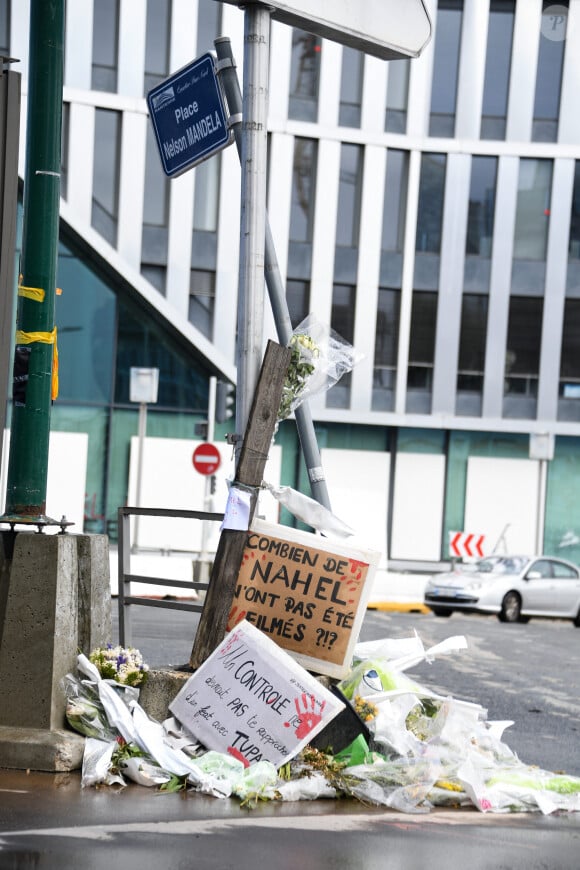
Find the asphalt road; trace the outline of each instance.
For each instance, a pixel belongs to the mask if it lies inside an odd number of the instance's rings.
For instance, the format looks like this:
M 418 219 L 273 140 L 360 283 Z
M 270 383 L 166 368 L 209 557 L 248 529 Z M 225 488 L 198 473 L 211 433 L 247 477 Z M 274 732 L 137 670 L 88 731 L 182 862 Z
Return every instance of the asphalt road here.
M 464 635 L 468 645 L 464 651 L 416 666 L 409 673 L 422 684 L 440 693 L 480 704 L 488 710 L 488 720 L 513 720 L 513 725 L 505 731 L 503 741 L 525 762 L 550 771 L 562 771 L 580 777 L 580 631 L 569 622 L 532 620 L 526 624 L 502 624 L 495 617 L 455 614 L 445 620 L 429 614 L 367 611 L 359 640 L 410 637 L 416 631 L 427 648 L 453 635 Z M 133 641 L 152 667 L 183 664 L 189 661 L 198 616 L 180 611 L 137 606 L 132 608 Z

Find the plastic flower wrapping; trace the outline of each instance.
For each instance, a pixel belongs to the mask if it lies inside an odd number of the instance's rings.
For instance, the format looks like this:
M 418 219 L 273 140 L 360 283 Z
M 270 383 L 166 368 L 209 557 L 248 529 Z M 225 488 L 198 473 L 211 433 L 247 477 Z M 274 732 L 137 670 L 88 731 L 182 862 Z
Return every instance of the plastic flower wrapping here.
M 426 650 L 417 634 L 408 638 L 357 644 L 351 672 L 337 687 L 360 719 L 362 733 L 336 753 L 331 745 L 322 750 L 309 745 L 278 770 L 269 761 L 257 761 L 249 766 L 229 755 L 207 750 L 172 717 L 161 724 L 148 717 L 129 687 L 113 686 L 83 654 L 78 657 L 79 676 L 67 675 L 67 715 L 70 726 L 87 735 L 81 782 L 83 786 L 102 784 L 124 786 L 129 781 L 166 790 L 192 790 L 222 798 L 234 796 L 245 806 L 253 806 L 260 800 L 292 801 L 346 797 L 408 813 L 427 813 L 434 807 L 471 807 L 486 813 L 580 811 L 580 778 L 542 770 L 521 761 L 502 739 L 504 729 L 513 723 L 488 721 L 486 710 L 480 705 L 440 695 L 412 679 L 404 672 L 424 660 L 435 662 L 439 656 L 459 653 L 468 647 L 464 636 L 454 637 Z

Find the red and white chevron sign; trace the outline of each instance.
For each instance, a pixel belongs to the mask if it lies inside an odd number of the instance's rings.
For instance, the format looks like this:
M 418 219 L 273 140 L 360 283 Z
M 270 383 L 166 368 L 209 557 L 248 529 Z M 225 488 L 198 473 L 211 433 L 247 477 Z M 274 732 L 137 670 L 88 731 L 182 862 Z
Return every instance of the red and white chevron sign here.
M 449 552 L 451 556 L 462 557 L 484 557 L 484 552 L 485 536 L 480 534 L 476 534 L 465 532 L 450 531 L 449 534 Z

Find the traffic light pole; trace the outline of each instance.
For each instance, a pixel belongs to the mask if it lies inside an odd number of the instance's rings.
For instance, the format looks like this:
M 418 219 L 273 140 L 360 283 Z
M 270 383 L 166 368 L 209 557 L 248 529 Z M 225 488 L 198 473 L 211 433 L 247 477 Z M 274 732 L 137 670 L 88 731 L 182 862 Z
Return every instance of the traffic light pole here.
M 279 341 L 284 347 L 289 344 L 293 331 L 269 222 L 266 214 L 265 221 L 265 236 L 264 267 L 266 284 L 268 291 Z M 313 497 L 326 508 L 330 509 L 330 501 L 310 409 L 307 402 L 303 402 L 295 411 L 297 428 Z M 229 114 L 240 118 L 233 126 L 236 145 L 241 160 L 243 160 L 243 134 L 242 129 L 243 103 L 230 40 L 227 36 L 214 40 L 218 63 L 218 70 L 228 104 Z M 250 50 L 246 44 L 246 51 Z
M 56 373 L 56 331 L 54 323 L 59 219 L 64 25 L 64 0 L 31 0 L 27 132 L 24 196 L 24 222 L 18 300 L 13 383 L 13 402 L 6 499 L 6 513 L 0 520 L 4 522 L 45 525 L 55 523 L 45 516 L 51 403 L 53 396 L 53 377 Z

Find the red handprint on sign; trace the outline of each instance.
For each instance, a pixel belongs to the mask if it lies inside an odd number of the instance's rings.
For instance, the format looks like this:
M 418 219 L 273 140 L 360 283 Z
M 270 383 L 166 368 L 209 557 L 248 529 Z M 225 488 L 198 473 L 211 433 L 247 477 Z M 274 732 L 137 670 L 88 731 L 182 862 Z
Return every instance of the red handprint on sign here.
M 316 713 L 316 700 L 314 695 L 308 695 L 303 692 L 300 697 L 295 698 L 294 702 L 299 719 L 299 723 L 295 730 L 295 734 L 298 739 L 302 739 L 307 736 L 310 732 L 322 719 L 322 712 L 326 703 L 325 701 L 320 704 L 320 713 Z

